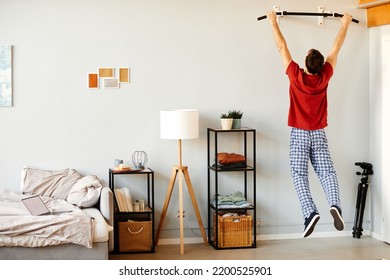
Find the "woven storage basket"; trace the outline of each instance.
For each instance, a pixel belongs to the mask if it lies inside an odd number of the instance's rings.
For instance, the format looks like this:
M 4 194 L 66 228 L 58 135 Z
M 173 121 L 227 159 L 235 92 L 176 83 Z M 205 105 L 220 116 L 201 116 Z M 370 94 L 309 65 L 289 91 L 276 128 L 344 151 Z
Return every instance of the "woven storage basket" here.
M 224 248 L 229 247 L 248 247 L 252 246 L 253 219 L 251 215 L 246 214 L 244 215 L 223 217 L 220 215 L 218 215 L 218 247 Z M 216 229 L 214 226 L 214 240 L 216 240 Z M 214 223 L 215 221 L 215 212 L 214 214 Z
M 150 251 L 152 243 L 152 226 L 151 221 L 130 221 L 125 222 L 119 222 L 119 252 L 127 252 L 146 251 Z

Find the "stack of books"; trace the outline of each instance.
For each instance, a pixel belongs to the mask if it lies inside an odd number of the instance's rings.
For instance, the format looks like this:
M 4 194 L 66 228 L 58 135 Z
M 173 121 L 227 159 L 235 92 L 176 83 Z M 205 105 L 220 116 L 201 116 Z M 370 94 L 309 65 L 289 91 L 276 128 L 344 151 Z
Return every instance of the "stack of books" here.
M 133 210 L 133 201 L 130 190 L 127 188 L 115 188 L 114 190 L 117 204 L 120 212 L 132 212 Z

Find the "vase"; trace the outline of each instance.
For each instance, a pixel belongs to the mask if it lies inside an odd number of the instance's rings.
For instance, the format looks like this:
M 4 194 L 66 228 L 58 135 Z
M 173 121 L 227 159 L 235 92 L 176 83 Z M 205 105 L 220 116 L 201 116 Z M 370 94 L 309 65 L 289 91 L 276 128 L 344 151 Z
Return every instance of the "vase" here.
M 240 129 L 241 127 L 241 119 L 233 119 L 232 129 Z
M 233 119 L 231 118 L 224 118 L 226 119 L 221 119 L 221 125 L 223 130 L 228 130 L 232 128 L 233 123 Z

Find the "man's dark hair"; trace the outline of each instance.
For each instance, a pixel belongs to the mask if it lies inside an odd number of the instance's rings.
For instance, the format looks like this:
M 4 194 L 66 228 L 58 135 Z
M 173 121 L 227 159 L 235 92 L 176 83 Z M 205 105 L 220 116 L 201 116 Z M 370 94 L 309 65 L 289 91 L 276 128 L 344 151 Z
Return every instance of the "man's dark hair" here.
M 316 74 L 320 72 L 323 66 L 324 62 L 324 58 L 322 54 L 317 50 L 315 49 L 311 49 L 308 53 L 305 60 L 305 64 L 307 69 L 309 73 L 314 74 Z

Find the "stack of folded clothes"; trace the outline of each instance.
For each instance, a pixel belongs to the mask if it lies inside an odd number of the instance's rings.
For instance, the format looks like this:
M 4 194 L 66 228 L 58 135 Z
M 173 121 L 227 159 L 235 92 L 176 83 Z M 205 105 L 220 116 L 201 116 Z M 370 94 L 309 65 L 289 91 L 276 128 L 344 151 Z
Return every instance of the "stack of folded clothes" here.
M 244 156 L 240 154 L 223 152 L 217 154 L 217 167 L 222 168 L 231 168 L 229 169 L 236 168 L 241 168 L 246 167 L 246 160 Z
M 228 195 L 219 195 L 215 197 L 214 202 L 214 206 L 218 205 L 218 208 L 245 208 L 253 206 L 250 202 L 246 201 L 246 199 L 240 191 L 238 191 Z

